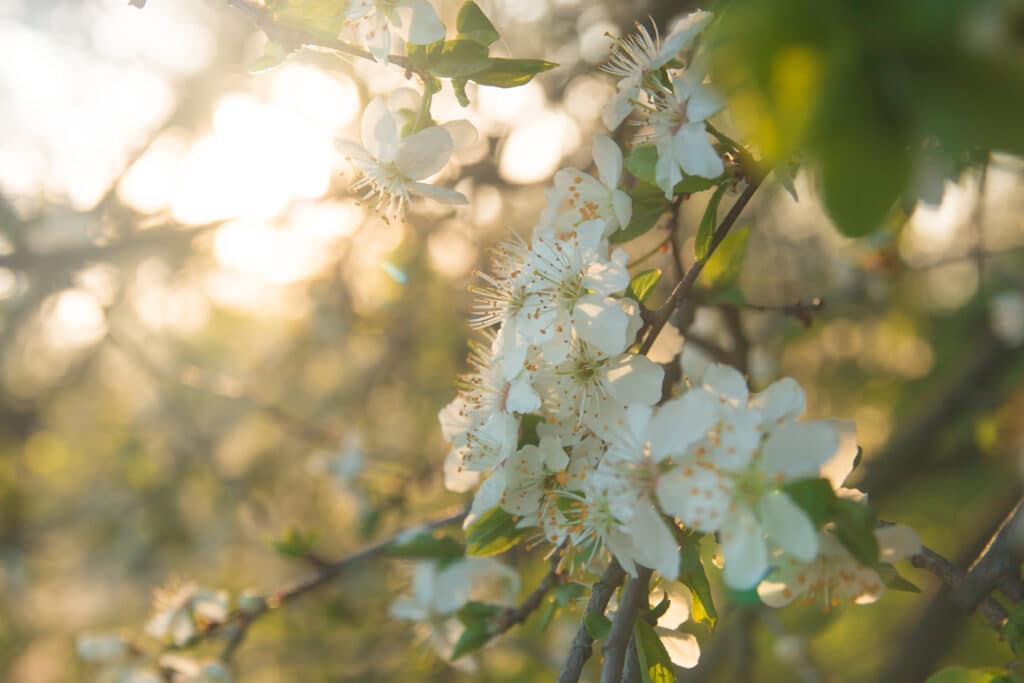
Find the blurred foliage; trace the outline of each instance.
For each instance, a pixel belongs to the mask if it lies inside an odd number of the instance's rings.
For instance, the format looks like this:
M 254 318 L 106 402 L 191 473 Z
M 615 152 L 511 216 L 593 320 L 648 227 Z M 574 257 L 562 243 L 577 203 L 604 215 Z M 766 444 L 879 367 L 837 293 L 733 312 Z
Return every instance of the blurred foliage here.
M 480 2 L 503 38 L 490 44 L 490 70 L 508 46 L 558 67 L 540 75 L 518 93 L 536 112 L 469 82 L 470 108 L 486 135 L 480 155 L 457 161 L 473 206 L 452 213 L 417 206 L 408 225 L 388 225 L 355 209 L 345 180 L 336 174 L 312 196 L 294 192 L 274 215 L 244 224 L 250 250 L 269 234 L 311 240 L 300 210 L 347 207 L 357 219 L 328 214 L 333 237 L 314 244 L 322 263 L 289 280 L 273 269 L 294 255 L 280 244 L 254 269 L 229 249 L 231 211 L 207 222 L 183 219 L 167 201 L 152 209 L 127 189 L 147 150 L 172 143 L 201 152 L 231 128 L 229 98 L 243 94 L 280 115 L 298 92 L 284 87 L 312 73 L 349 84 L 357 102 L 405 82 L 320 53 L 268 47 L 241 15 L 216 3 L 151 1 L 143 11 L 99 1 L 10 4 L 2 23 L 11 69 L 46 68 L 16 81 L 4 70 L 5 111 L 27 100 L 30 117 L 14 116 L 0 150 L 0 680 L 22 683 L 91 679 L 74 654 L 74 636 L 85 631 L 142 632 L 153 590 L 174 576 L 232 592 L 272 590 L 306 571 L 310 553 L 334 558 L 463 502 L 442 489 L 440 471 L 446 450 L 435 420 L 465 365 L 467 282 L 493 241 L 530 230 L 543 203 L 544 182 L 520 182 L 501 161 L 533 119 L 560 117 L 558 163 L 586 168 L 608 82 L 592 73 L 607 50 L 601 36 L 651 14 L 665 29 L 690 3 Z M 769 162 L 802 168 L 784 184 L 771 177 L 745 215 L 730 258 L 706 269 L 698 302 L 684 312 L 691 339 L 746 369 L 757 388 L 788 374 L 809 388 L 809 413 L 855 419 L 864 454 L 861 476 L 881 519 L 910 524 L 934 549 L 966 565 L 1019 492 L 1024 436 L 1024 354 L 992 336 L 990 306 L 995 295 L 1024 289 L 1021 164 L 1024 142 L 1020 4 L 1009 1 L 729 0 L 708 38 L 723 47 L 711 73 L 723 83 L 736 120 L 720 122 L 731 137 L 754 140 Z M 1010 648 L 975 618 L 929 619 L 937 588 L 932 578 L 904 565 L 898 569 L 925 594 L 889 592 L 875 605 L 824 612 L 816 605 L 762 613 L 703 574 L 710 552 L 695 539 L 683 545 L 684 566 L 701 588 L 692 606 L 705 664 L 679 680 L 736 681 L 736 648 L 746 643 L 759 681 L 783 683 L 810 666 L 844 681 L 919 680 L 947 665 L 1000 669 L 1014 657 Z M 412 627 L 387 618 L 388 604 L 409 585 L 402 558 L 365 566 L 256 624 L 236 658 L 241 681 L 550 681 L 576 629 L 587 596 L 578 583 L 566 584 L 526 623 L 484 650 L 474 677 L 438 663 Z M 161 115 L 80 112 L 81 101 L 43 108 L 33 83 L 71 92 L 86 56 L 107 70 L 81 88 L 109 101 L 143 91 L 113 75 L 143 66 L 160 76 L 172 102 Z M 635 295 L 660 303 L 676 280 L 662 193 L 635 185 L 632 257 L 653 253 L 635 272 Z M 689 259 L 711 202 L 729 207 L 736 193 L 694 184 L 681 207 L 678 244 Z M 273 130 L 250 125 L 242 149 L 261 174 L 303 175 L 272 152 Z M 393 553 L 400 558 L 445 557 L 461 551 L 461 533 L 410 538 Z M 275 10 L 303 25 L 337 20 L 337 2 L 271 3 Z M 62 181 L 54 149 L 70 149 L 100 186 L 95 197 Z M 784 314 L 743 308 L 787 305 L 814 297 L 827 301 L 808 328 Z M 522 570 L 524 594 L 545 574 L 546 563 L 517 549 L 501 558 Z M 470 539 L 492 547 L 507 540 L 508 527 L 495 519 Z M 650 164 L 649 148 L 640 145 L 625 163 L 638 178 Z M 72 144 L 68 130 L 97 144 L 114 162 Z M 528 152 L 537 165 L 553 145 L 551 132 Z M 130 16 L 112 38 L 100 30 L 111 16 Z M 275 69 L 251 76 L 247 69 L 261 53 Z M 440 3 L 447 25 L 455 26 L 459 3 Z M 44 141 L 27 121 L 56 121 Z M 102 121 L 108 137 L 93 136 L 82 120 Z M 838 236 L 826 217 L 851 237 L 886 228 L 856 242 Z M 172 67 L 146 51 L 161 46 L 162 35 Z M 262 199 L 263 186 L 241 192 L 248 204 Z M 188 171 L 196 174 L 217 160 L 200 156 Z M 26 36 L 51 50 L 33 59 Z M 356 135 L 358 117 L 331 134 Z M 492 36 L 466 18 L 481 45 Z M 208 180 L 217 196 L 233 191 Z

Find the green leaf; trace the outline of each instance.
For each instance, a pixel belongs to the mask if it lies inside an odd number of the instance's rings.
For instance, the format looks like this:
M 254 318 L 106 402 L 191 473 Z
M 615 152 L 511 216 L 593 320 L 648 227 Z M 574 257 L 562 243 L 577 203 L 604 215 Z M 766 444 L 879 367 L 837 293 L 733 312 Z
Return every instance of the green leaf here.
M 488 68 L 491 62 L 487 46 L 473 40 L 452 40 L 443 42 L 439 47 L 428 49 L 425 61 L 425 67 L 433 76 L 452 78 L 460 78 L 469 77 Z
M 633 202 L 632 211 L 632 217 L 628 226 L 613 233 L 609 237 L 610 243 L 617 244 L 629 241 L 643 235 L 655 226 L 669 205 L 659 189 L 644 183 L 637 185 L 629 191 Z
M 478 5 L 470 0 L 463 4 L 458 13 L 456 23 L 457 32 L 459 37 L 475 41 L 487 46 L 498 40 L 500 36 L 497 30 Z
M 470 525 L 466 532 L 467 554 L 477 556 L 487 556 L 499 554 L 516 545 L 526 532 L 516 527 L 517 519 L 498 505 L 484 513 Z
M 556 67 L 559 64 L 543 60 L 491 58 L 488 68 L 471 75 L 469 79 L 481 85 L 508 88 L 520 86 L 529 82 L 535 75 Z
M 709 201 L 701 220 L 698 232 L 695 241 L 695 259 L 702 261 L 707 259 L 717 224 L 718 209 L 722 198 L 727 190 L 727 185 L 723 183 L 717 187 Z
M 584 616 L 583 623 L 586 630 L 591 637 L 596 640 L 602 640 L 606 638 L 610 632 L 612 625 L 611 621 L 605 616 L 594 612 L 587 612 Z
M 527 414 L 522 416 L 520 423 L 518 443 L 518 449 L 526 445 L 539 445 L 540 438 L 538 434 L 538 427 L 544 419 L 540 416 L 535 414 Z
M 631 279 L 627 292 L 627 296 L 634 298 L 638 302 L 643 303 L 653 290 L 661 278 L 662 272 L 660 269 L 651 269 L 642 272 Z
M 463 78 L 457 78 L 450 81 L 457 100 L 462 107 L 466 107 L 471 103 L 466 92 L 466 87 L 467 79 Z
M 463 557 L 465 553 L 465 546 L 449 536 L 436 536 L 428 532 L 422 532 L 394 544 L 388 549 L 390 555 L 397 557 L 440 560 L 447 561 Z
M 1024 653 L 1024 604 L 1018 604 L 1010 610 L 1008 617 L 1002 629 L 1002 634 L 1015 654 L 1019 656 Z
M 647 622 L 641 619 L 636 622 L 634 630 L 634 637 L 641 667 L 642 676 L 644 683 L 674 683 L 675 679 L 674 667 L 667 651 L 653 627 Z
M 272 548 L 279 554 L 286 557 L 300 558 L 308 556 L 315 546 L 318 539 L 316 531 L 305 532 L 293 527 L 286 530 L 281 537 L 270 541 Z
M 716 626 L 718 616 L 714 605 L 710 587 L 701 558 L 700 535 L 687 531 L 680 539 L 680 573 L 678 580 L 688 587 L 692 593 L 691 616 L 696 623 L 706 623 L 712 630 Z
M 577 582 L 567 582 L 557 586 L 551 591 L 554 602 L 557 606 L 562 607 L 569 606 L 572 602 L 586 594 L 589 589 L 587 585 Z
M 479 624 L 488 622 L 499 614 L 503 608 L 497 605 L 475 601 L 469 601 L 455 613 L 458 618 L 465 626 L 470 627 Z
M 723 239 L 706 263 L 700 276 L 701 283 L 710 289 L 726 288 L 733 283 L 740 274 L 750 232 L 748 227 L 734 229 Z
M 901 575 L 893 565 L 886 563 L 879 563 L 872 568 L 879 574 L 886 586 L 892 590 L 900 592 L 921 593 L 921 590 L 913 583 Z
M 625 159 L 625 167 L 635 178 L 653 186 L 657 186 L 656 171 L 656 165 L 658 158 L 656 146 L 651 143 L 643 143 L 635 147 Z M 685 176 L 673 189 L 673 195 L 689 194 L 706 190 L 720 183 L 721 178 L 711 179 L 693 175 Z
M 948 667 L 928 678 L 926 683 L 999 683 L 1010 680 L 1004 672 L 992 669 L 968 669 L 960 667 Z
M 343 27 L 346 19 L 346 5 L 335 0 L 272 0 L 266 4 L 274 13 L 275 22 L 291 27 L 306 30 L 327 37 L 335 38 Z
M 453 661 L 484 646 L 493 636 L 488 628 L 481 626 L 475 626 L 473 627 L 467 627 L 463 632 L 453 648 L 451 656 L 451 660 Z
M 833 514 L 836 527 L 836 536 L 858 561 L 872 568 L 878 564 L 879 548 L 875 533 L 875 520 L 873 512 L 868 506 L 849 500 L 837 498 L 834 504 L 834 510 Z
M 251 63 L 248 68 L 250 73 L 254 73 L 270 69 L 280 65 L 287 59 L 291 51 L 282 44 L 275 41 L 270 41 L 265 46 L 263 55 L 258 58 Z
M 782 486 L 782 491 L 790 497 L 808 516 L 817 528 L 821 528 L 832 516 L 836 500 L 837 500 L 831 484 L 828 480 L 819 478 L 796 481 Z

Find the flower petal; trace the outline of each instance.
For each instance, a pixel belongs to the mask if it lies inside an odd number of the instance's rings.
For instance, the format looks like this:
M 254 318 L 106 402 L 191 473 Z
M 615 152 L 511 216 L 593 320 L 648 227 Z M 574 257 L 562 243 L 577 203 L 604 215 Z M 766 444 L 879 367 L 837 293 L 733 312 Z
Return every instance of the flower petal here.
M 796 479 L 813 477 L 817 475 L 821 467 L 837 450 L 838 440 L 835 428 L 827 421 L 785 423 L 770 432 L 761 450 L 760 467 L 779 483 Z
M 445 35 L 445 28 L 433 7 L 431 3 L 426 0 L 412 0 L 412 16 L 408 39 L 409 44 L 426 45 L 444 39 Z
M 608 136 L 599 134 L 594 136 L 593 147 L 593 157 L 603 184 L 609 188 L 617 188 L 621 174 L 623 161 L 622 153 L 618 145 Z
M 700 649 L 697 638 L 692 634 L 679 632 L 659 627 L 655 629 L 672 662 L 676 666 L 686 668 L 693 668 L 699 663 Z
M 609 391 L 615 398 L 624 403 L 639 403 L 645 405 L 653 405 L 660 400 L 664 373 L 663 368 L 644 356 L 633 354 L 628 354 L 609 362 L 607 373 Z
M 423 183 L 410 183 L 409 190 L 415 193 L 432 199 L 437 202 L 454 205 L 465 205 L 469 203 L 467 197 L 460 192 L 438 185 Z
M 723 577 L 726 583 L 731 587 L 741 590 L 749 589 L 759 582 L 765 575 L 768 569 L 767 558 L 767 548 L 762 528 L 750 510 L 745 507 L 739 507 L 728 519 L 721 532 L 721 546 L 725 561 Z
M 361 138 L 364 148 L 376 159 L 386 162 L 390 162 L 396 153 L 399 139 L 397 126 L 383 97 L 375 97 L 368 103 L 361 120 Z
M 709 429 L 716 422 L 717 402 L 708 392 L 701 390 L 689 391 L 681 397 L 665 403 L 658 411 L 651 421 L 648 431 L 651 448 L 651 456 L 660 461 L 669 455 L 682 454 L 692 444 L 706 436 Z
M 420 180 L 436 173 L 442 169 L 448 161 L 454 149 L 454 145 L 451 134 L 444 128 L 439 126 L 431 126 L 401 140 L 394 162 L 399 171 L 405 176 L 414 180 Z
M 818 532 L 805 512 L 790 499 L 788 495 L 779 491 L 774 491 L 764 496 L 758 504 L 762 526 L 769 540 L 775 545 L 794 557 L 808 563 L 816 557 L 818 550 Z
M 477 129 L 472 123 L 464 119 L 445 122 L 442 126 L 451 136 L 455 150 L 463 149 L 475 143 L 479 136 Z
M 683 125 L 676 134 L 673 141 L 677 158 L 682 171 L 689 175 L 694 175 L 709 178 L 716 178 L 724 172 L 723 162 L 713 147 L 709 139 L 703 122 L 691 122 Z
M 774 382 L 763 391 L 751 398 L 751 405 L 760 409 L 763 423 L 766 424 L 798 419 L 804 411 L 806 403 L 805 393 L 796 380 L 787 377 Z

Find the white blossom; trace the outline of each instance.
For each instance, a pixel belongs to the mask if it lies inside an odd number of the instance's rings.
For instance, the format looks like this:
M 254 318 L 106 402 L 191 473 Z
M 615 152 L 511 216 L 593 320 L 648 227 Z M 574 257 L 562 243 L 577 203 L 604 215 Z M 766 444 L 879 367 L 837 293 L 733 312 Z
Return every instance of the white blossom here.
M 683 178 L 684 174 L 712 178 L 720 176 L 724 171 L 723 162 L 709 140 L 705 120 L 722 109 L 723 104 L 719 97 L 703 84 L 703 74 L 700 69 L 690 68 L 682 77 L 672 78 L 671 90 L 661 89 L 655 95 L 655 112 L 651 114 L 650 123 L 654 130 L 653 137 L 658 155 L 655 170 L 657 184 L 665 193 L 666 198 L 671 198 L 675 187 Z
M 345 14 L 348 21 L 354 25 L 359 38 L 375 58 L 387 64 L 391 45 L 391 26 L 402 27 L 402 20 L 398 10 L 411 10 L 410 26 L 405 41 L 415 45 L 426 45 L 445 38 L 445 28 L 429 0 L 351 0 Z
M 226 619 L 228 606 L 227 595 L 223 592 L 201 588 L 192 582 L 183 585 L 166 587 L 157 591 L 155 597 L 155 613 L 147 623 L 146 632 L 151 636 L 160 640 L 168 640 L 179 647 L 187 644 L 198 632 L 203 625 L 222 622 Z
M 575 168 L 560 169 L 554 176 L 554 191 L 548 196 L 548 207 L 542 215 L 538 229 L 563 233 L 588 220 L 605 219 L 603 237 L 628 226 L 632 213 L 632 198 L 619 187 L 623 164 L 622 152 L 616 143 L 605 135 L 594 135 L 593 155 L 599 178 Z

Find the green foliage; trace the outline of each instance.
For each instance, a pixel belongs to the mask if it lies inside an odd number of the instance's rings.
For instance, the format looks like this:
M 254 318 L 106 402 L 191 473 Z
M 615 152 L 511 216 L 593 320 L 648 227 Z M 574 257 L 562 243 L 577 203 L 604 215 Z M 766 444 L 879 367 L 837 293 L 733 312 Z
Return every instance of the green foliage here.
M 490 63 L 487 46 L 473 40 L 458 39 L 454 40 L 440 41 L 409 51 L 409 57 L 413 64 L 437 77 L 456 78 L 464 78 L 487 68 Z
M 521 448 L 526 445 L 538 445 L 540 440 L 537 429 L 543 418 L 535 414 L 527 414 L 522 416 L 519 429 L 518 447 Z
M 696 259 L 702 261 L 707 259 L 710 251 L 715 231 L 718 224 L 718 210 L 721 200 L 727 189 L 727 185 L 723 183 L 717 187 L 708 203 L 700 223 L 694 246 Z
M 463 4 L 458 13 L 456 23 L 457 33 L 460 38 L 474 41 L 487 46 L 498 40 L 500 36 L 497 30 L 478 5 L 470 0 Z
M 429 532 L 422 532 L 407 539 L 403 539 L 391 546 L 388 550 L 389 554 L 396 557 L 436 560 L 442 562 L 448 562 L 465 556 L 465 546 L 449 536 L 439 536 Z
M 481 85 L 508 88 L 520 86 L 526 84 L 536 75 L 556 67 L 557 63 L 535 59 L 516 59 L 492 58 L 487 68 L 473 74 L 469 79 Z
M 455 660 L 482 647 L 494 636 L 493 620 L 503 610 L 500 606 L 472 601 L 467 603 L 456 613 L 457 618 L 464 625 L 465 629 L 454 646 L 451 658 Z
M 629 191 L 632 201 L 632 216 L 628 226 L 613 233 L 609 237 L 609 242 L 613 244 L 624 243 L 645 234 L 655 226 L 669 205 L 659 188 L 644 183 L 639 183 Z
M 282 44 L 275 41 L 269 41 L 265 46 L 263 54 L 251 63 L 248 68 L 251 73 L 254 73 L 271 69 L 283 63 L 292 52 Z
M 789 483 L 782 489 L 808 516 L 819 527 L 828 522 L 834 523 L 836 537 L 856 559 L 865 565 L 874 568 L 879 567 L 879 547 L 874 532 L 876 524 L 874 514 L 869 506 L 837 497 L 826 479 L 815 479 Z M 895 584 L 902 586 L 902 581 Z
M 611 621 L 604 615 L 594 612 L 588 612 L 584 615 L 583 622 L 584 626 L 588 634 L 595 640 L 602 640 L 606 638 L 610 632 L 612 625 Z
M 326 37 L 335 38 L 344 26 L 347 4 L 336 0 L 267 0 L 266 5 L 273 13 L 275 20 L 291 27 L 303 30 Z
M 713 45 L 713 78 L 730 97 L 732 111 L 772 164 L 798 155 L 819 172 L 825 204 L 833 221 L 844 234 L 857 237 L 881 228 L 890 209 L 902 195 L 916 199 L 913 179 L 926 156 L 936 153 L 950 167 L 958 167 L 963 156 L 976 150 L 1024 153 L 1024 69 L 1015 53 L 1020 41 L 1009 30 L 982 38 L 967 29 L 985 22 L 1001 26 L 1013 25 L 1011 4 L 977 0 L 922 2 L 907 0 L 879 3 L 845 0 L 824 3 L 813 0 L 732 0 L 706 38 Z
M 509 549 L 517 544 L 525 532 L 516 527 L 517 519 L 497 505 L 484 513 L 470 525 L 466 531 L 467 551 L 468 555 L 483 556 L 496 555 Z
M 670 657 L 653 626 L 643 619 L 638 619 L 635 625 L 634 636 L 641 667 L 642 678 L 645 683 L 673 683 L 675 679 L 674 667 Z
M 700 547 L 702 536 L 691 532 L 682 532 L 678 534 L 680 542 L 680 573 L 678 580 L 690 589 L 692 598 L 691 607 L 691 616 L 694 622 L 707 624 L 713 630 L 718 618 L 710 587 L 701 558 Z
M 661 269 L 649 269 L 638 274 L 631 279 L 626 295 L 641 303 L 643 303 L 660 280 L 662 273 Z
M 297 528 L 293 527 L 288 529 L 278 538 L 269 540 L 271 547 L 280 555 L 293 558 L 304 558 L 310 554 L 318 541 L 318 534 L 314 531 L 305 532 Z
M 1024 654 L 1024 604 L 1018 604 L 1010 610 L 1007 620 L 1004 625 L 1002 631 L 1003 636 L 1015 654 L 1019 657 Z
M 873 568 L 889 589 L 900 592 L 917 593 L 921 593 L 921 589 L 900 574 L 895 567 L 887 563 L 878 563 Z
M 948 667 L 928 678 L 926 683 L 1012 683 L 1012 679 L 1003 672 L 992 669 L 969 669 L 958 667 Z
M 700 275 L 699 282 L 709 289 L 716 290 L 725 290 L 736 281 L 741 271 L 750 232 L 749 227 L 733 228 L 721 242 L 707 261 Z

